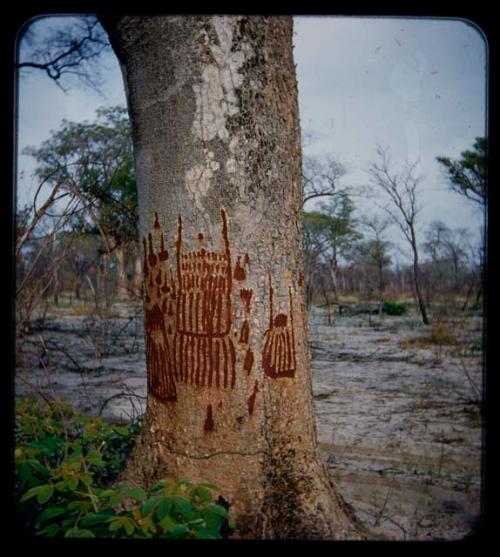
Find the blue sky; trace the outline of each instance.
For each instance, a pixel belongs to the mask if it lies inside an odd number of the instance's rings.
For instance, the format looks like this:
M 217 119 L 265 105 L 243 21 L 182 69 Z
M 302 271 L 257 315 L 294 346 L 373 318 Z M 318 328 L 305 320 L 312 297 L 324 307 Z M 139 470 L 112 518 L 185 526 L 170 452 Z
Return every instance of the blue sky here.
M 473 205 L 447 189 L 435 157 L 439 155 L 457 156 L 472 145 L 476 137 L 485 135 L 487 45 L 479 30 L 463 21 L 395 18 L 297 17 L 295 21 L 294 50 L 299 88 L 300 115 L 303 132 L 313 132 L 316 139 L 305 146 L 305 153 L 311 155 L 333 154 L 349 169 L 343 180 L 345 184 L 361 185 L 368 182 L 367 165 L 376 159 L 377 144 L 390 148 L 395 161 L 418 160 L 420 172 L 424 175 L 421 220 L 423 226 L 438 218 L 451 227 L 466 227 L 476 232 L 481 225 L 482 215 Z M 18 142 L 20 152 L 25 145 L 38 146 L 63 120 L 93 120 L 97 106 L 125 104 L 121 75 L 115 56 L 110 53 L 102 59 L 104 81 L 101 95 L 91 90 L 72 87 L 68 94 L 64 94 L 41 72 L 24 73 L 20 81 Z M 18 204 L 28 203 L 34 191 L 33 162 L 22 153 L 19 157 L 19 173 Z M 46 19 L 34 24 L 42 28 L 50 23 Z M 360 203 L 361 211 L 370 211 L 370 206 Z

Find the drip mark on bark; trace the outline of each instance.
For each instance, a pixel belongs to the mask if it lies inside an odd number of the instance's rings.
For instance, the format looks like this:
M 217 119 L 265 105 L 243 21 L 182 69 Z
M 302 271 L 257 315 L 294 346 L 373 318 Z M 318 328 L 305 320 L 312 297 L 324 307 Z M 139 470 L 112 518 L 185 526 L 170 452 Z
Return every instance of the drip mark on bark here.
M 251 371 L 253 366 L 254 358 L 252 350 L 249 348 L 247 350 L 244 362 L 244 369 L 247 373 L 249 375 Z
M 204 424 L 204 431 L 207 433 L 212 432 L 214 429 L 214 424 L 212 410 L 212 405 L 208 404 L 207 408 L 206 417 Z
M 255 383 L 253 392 L 248 399 L 247 402 L 248 407 L 249 415 L 252 415 L 254 410 L 255 400 L 257 392 L 259 392 L 258 386 L 258 382 L 256 380 Z
M 248 320 L 245 319 L 242 326 L 239 342 L 243 344 L 248 344 L 249 340 L 249 327 Z

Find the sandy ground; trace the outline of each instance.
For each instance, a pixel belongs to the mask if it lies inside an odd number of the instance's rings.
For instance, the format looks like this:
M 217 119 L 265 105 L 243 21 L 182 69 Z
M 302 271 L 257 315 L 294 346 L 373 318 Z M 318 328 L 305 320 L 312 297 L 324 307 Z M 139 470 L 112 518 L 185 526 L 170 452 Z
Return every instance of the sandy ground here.
M 482 377 L 480 342 L 482 321 L 478 316 L 446 323 L 460 344 L 442 346 L 430 343 L 415 343 L 414 339 L 428 336 L 431 329 L 420 324 L 416 315 L 408 317 L 339 316 L 333 325 L 326 325 L 326 316 L 317 308 L 310 315 L 310 337 L 313 377 L 313 388 L 319 441 L 333 478 L 343 496 L 353 507 L 358 517 L 374 535 L 396 540 L 454 540 L 462 538 L 473 531 L 480 517 L 482 431 L 479 405 Z M 63 396 L 88 413 L 99 414 L 113 421 L 128 421 L 143 412 L 146 392 L 146 374 L 141 306 L 116 307 L 114 319 L 101 320 L 91 316 L 75 316 L 62 309 L 52 314 L 43 327 L 17 346 L 17 369 L 16 392 L 20 395 L 39 390 Z

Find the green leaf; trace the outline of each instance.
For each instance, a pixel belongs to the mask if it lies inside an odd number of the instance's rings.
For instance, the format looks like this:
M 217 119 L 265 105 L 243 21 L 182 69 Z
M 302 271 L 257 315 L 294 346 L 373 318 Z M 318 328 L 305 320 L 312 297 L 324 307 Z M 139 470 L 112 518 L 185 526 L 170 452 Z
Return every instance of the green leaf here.
M 196 494 L 200 499 L 202 503 L 208 503 L 212 501 L 213 500 L 213 496 L 211 492 L 205 487 L 200 485 L 195 488 L 195 492 Z
M 49 472 L 45 466 L 39 461 L 35 459 L 30 459 L 26 461 L 33 469 L 45 475 L 47 475 Z
M 42 530 L 39 531 L 37 535 L 49 537 L 55 537 L 55 536 L 61 529 L 60 525 L 55 523 L 52 523 Z
M 64 537 L 67 538 L 95 538 L 95 536 L 90 530 L 86 529 L 81 529 L 77 527 L 73 527 L 66 532 Z
M 51 485 L 47 484 L 42 484 L 44 485 L 39 485 L 34 487 L 30 489 L 21 497 L 20 502 L 23 502 L 36 496 L 39 503 L 43 503 L 49 500 L 53 493 L 54 489 Z
M 114 431 L 115 431 L 120 434 L 120 435 L 125 436 L 129 435 L 129 431 L 127 427 L 121 426 L 114 426 Z
M 228 516 L 228 511 L 223 507 L 219 505 L 215 504 L 210 504 L 205 507 L 204 512 L 208 512 L 212 514 L 215 514 L 222 517 L 227 518 Z
M 107 489 L 109 490 L 105 490 L 100 493 L 100 497 L 110 497 L 115 496 L 117 495 L 117 491 L 113 489 Z
M 67 508 L 59 507 L 49 507 L 46 509 L 39 515 L 38 520 L 40 523 L 42 522 L 58 516 L 67 512 Z
M 19 501 L 22 503 L 25 501 L 34 497 L 38 497 L 38 494 L 47 490 L 48 485 L 46 484 L 42 484 L 44 485 L 37 485 L 28 490 L 21 498 Z
M 168 532 L 177 525 L 177 524 L 170 515 L 166 515 L 160 522 L 160 525 L 163 530 L 167 532 Z
M 95 514 L 86 516 L 79 522 L 83 526 L 91 526 L 102 523 L 107 522 L 112 515 L 108 513 L 97 513 Z
M 135 523 L 129 518 L 125 516 L 119 516 L 111 520 L 109 528 L 110 531 L 115 531 L 121 529 L 119 528 L 124 528 L 127 534 L 130 535 L 132 534 L 135 528 Z
M 173 496 L 172 500 L 177 511 L 186 516 L 190 514 L 193 510 L 191 503 L 187 500 L 179 496 Z
M 172 500 L 170 499 L 162 499 L 158 506 L 156 510 L 156 514 L 159 519 L 161 519 L 167 515 L 170 511 L 172 507 Z
M 91 507 L 91 503 L 87 501 L 80 500 L 77 500 L 69 502 L 67 506 L 68 510 L 72 510 L 87 511 Z
M 86 456 L 87 461 L 91 464 L 96 466 L 105 464 L 102 458 L 102 454 L 99 451 L 95 450 L 91 450 Z
M 141 501 L 145 500 L 147 498 L 147 494 L 145 490 L 141 488 L 134 488 L 127 490 L 126 495 L 136 500 Z
M 147 533 L 148 532 L 156 533 L 156 527 L 153 521 L 150 517 L 144 517 L 142 520 L 143 531 Z
M 115 531 L 119 529 L 123 526 L 122 519 L 122 517 L 116 517 L 110 520 L 109 530 L 111 531 Z
M 135 522 L 132 520 L 126 517 L 124 517 L 124 522 L 123 520 L 125 530 L 128 535 L 130 535 L 134 532 L 135 528 Z
M 172 537 L 184 537 L 185 534 L 189 533 L 189 529 L 186 525 L 182 524 L 180 524 L 175 526 L 168 532 L 170 533 Z
M 221 535 L 213 531 L 206 528 L 199 528 L 195 530 L 194 535 L 194 539 L 222 539 Z
M 161 499 L 161 497 L 157 496 L 151 498 L 144 502 L 144 503 L 141 508 L 142 513 L 145 515 L 149 514 L 151 512 Z

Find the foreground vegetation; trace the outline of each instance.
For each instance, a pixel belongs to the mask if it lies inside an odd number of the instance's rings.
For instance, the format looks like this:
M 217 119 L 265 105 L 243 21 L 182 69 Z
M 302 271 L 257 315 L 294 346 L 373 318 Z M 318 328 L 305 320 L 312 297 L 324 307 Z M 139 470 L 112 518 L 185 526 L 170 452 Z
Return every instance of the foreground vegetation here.
M 228 507 L 223 500 L 213 500 L 218 487 L 210 483 L 194 484 L 186 480 L 163 479 L 147 490 L 118 482 L 119 477 L 140 427 L 139 420 L 127 425 L 109 425 L 101 418 L 92 418 L 77 414 L 65 403 L 27 397 L 16 403 L 16 444 L 15 453 L 16 475 L 16 494 L 19 514 L 26 532 L 38 536 L 76 538 L 108 537 L 112 538 L 220 539 L 229 535 Z

